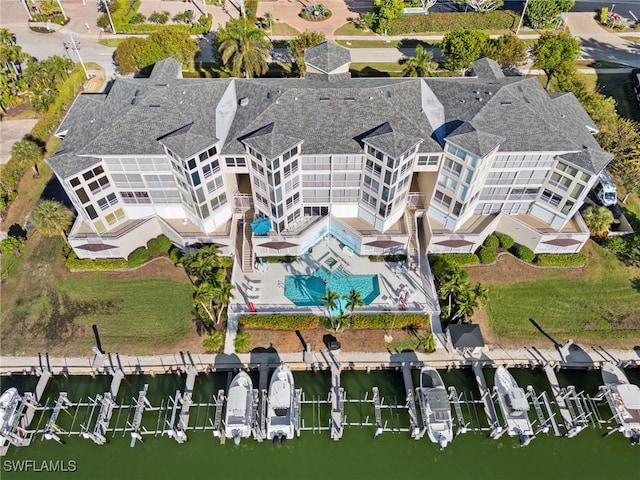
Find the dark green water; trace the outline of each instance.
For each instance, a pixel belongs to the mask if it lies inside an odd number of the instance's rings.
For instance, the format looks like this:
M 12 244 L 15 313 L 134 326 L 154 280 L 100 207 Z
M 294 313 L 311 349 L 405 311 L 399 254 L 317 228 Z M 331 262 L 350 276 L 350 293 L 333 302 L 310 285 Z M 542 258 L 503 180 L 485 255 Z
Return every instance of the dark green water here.
M 484 433 L 467 433 L 458 437 L 442 452 L 424 436 L 420 441 L 412 440 L 407 432 L 393 433 L 386 432 L 374 439 L 374 427 L 347 427 L 342 441 L 332 441 L 327 431 L 317 432 L 306 431 L 283 447 L 276 448 L 269 442 L 244 441 L 239 447 L 230 442 L 222 446 L 209 432 L 188 432 L 189 441 L 181 446 L 168 437 L 145 436 L 143 442 L 130 449 L 130 435 L 108 435 L 109 444 L 101 446 L 76 436 L 62 436 L 65 445 L 43 441 L 36 437 L 30 447 L 12 448 L 2 462 L 2 479 L 198 479 L 220 478 L 243 479 L 449 479 L 640 479 L 640 447 L 633 447 L 619 433 L 603 438 L 607 430 L 590 428 L 571 439 L 540 434 L 526 449 L 519 447 L 516 439 L 504 436 L 498 440 L 489 439 Z M 342 382 L 350 399 L 362 398 L 377 385 L 386 403 L 402 403 L 404 387 L 401 373 L 393 371 L 359 372 L 343 371 Z M 130 376 L 125 379 L 118 395 L 118 403 L 129 403 L 145 383 L 150 383 L 148 398 L 155 407 L 185 384 L 180 374 L 154 377 Z M 54 399 L 58 391 L 67 391 L 73 401 L 106 391 L 110 378 L 58 377 L 51 381 L 44 396 Z M 307 399 L 317 398 L 326 399 L 330 381 L 328 372 L 295 372 L 296 387 L 303 388 Z M 592 394 L 598 393 L 599 372 L 560 371 L 558 375 L 561 384 L 571 384 Z M 199 401 L 225 387 L 230 377 L 226 373 L 198 376 L 193 399 Z M 479 398 L 474 379 L 468 371 L 441 372 L 445 383 L 454 386 L 469 397 Z M 33 460 L 38 467 L 44 461 L 61 461 L 68 469 L 70 460 L 75 462 L 75 472 L 15 472 L 18 461 Z M 539 370 L 523 370 L 512 371 L 520 384 L 533 384 L 537 391 L 548 388 L 546 378 Z M 329 407 L 321 408 L 319 418 L 316 407 L 304 405 L 302 415 L 306 426 L 328 425 Z M 347 421 L 360 421 L 373 416 L 373 409 L 367 404 L 349 403 L 346 409 Z M 35 377 L 2 377 L 2 390 L 15 384 L 21 392 L 34 389 Z M 406 411 L 384 410 L 382 419 L 390 425 L 409 426 Z M 158 416 L 156 412 L 146 412 L 143 424 L 149 428 L 155 428 Z M 200 412 L 198 420 L 192 409 L 190 425 L 203 425 L 205 412 Z M 64 428 L 71 425 L 73 418 L 63 413 L 57 423 Z M 628 371 L 631 381 L 640 381 L 640 371 Z M 493 371 L 487 370 L 485 375 L 490 383 Z M 40 420 L 36 415 L 33 426 Z M 126 420 L 120 418 L 118 427 Z

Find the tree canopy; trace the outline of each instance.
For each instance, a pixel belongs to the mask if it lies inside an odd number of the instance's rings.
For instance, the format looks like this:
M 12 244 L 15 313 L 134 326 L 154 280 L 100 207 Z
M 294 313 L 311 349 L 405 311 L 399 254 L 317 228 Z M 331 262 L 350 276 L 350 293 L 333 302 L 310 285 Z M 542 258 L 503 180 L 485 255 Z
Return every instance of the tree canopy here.
M 556 33 L 545 32 L 540 37 L 533 48 L 534 66 L 543 70 L 547 76 L 547 83 L 546 88 L 549 89 L 551 81 L 555 75 L 566 74 L 574 69 L 574 65 L 578 58 L 580 53 L 580 42 L 569 33 L 564 32 Z
M 484 52 L 487 57 L 492 59 L 501 65 L 502 68 L 513 68 L 524 62 L 526 55 L 525 42 L 513 34 L 505 34 L 498 38 L 489 40 Z
M 288 50 L 293 59 L 292 69 L 297 76 L 303 76 L 306 69 L 304 61 L 304 52 L 308 49 L 325 41 L 325 35 L 323 32 L 319 32 L 306 30 L 306 31 L 300 34 L 290 41 L 288 46 Z
M 268 71 L 267 57 L 272 45 L 265 32 L 245 17 L 230 20 L 225 26 L 220 28 L 217 34 L 218 50 L 221 55 L 222 62 L 234 76 L 244 76 L 248 78 L 263 75 Z
M 445 35 L 441 45 L 442 52 L 446 58 L 446 67 L 451 70 L 461 70 L 462 73 L 471 67 L 471 63 L 481 57 L 486 47 L 489 40 L 489 35 L 484 32 L 477 30 L 471 30 L 466 28 L 462 28 L 451 31 Z
M 374 5 L 376 8 L 376 12 L 379 18 L 389 20 L 399 18 L 403 14 L 404 10 L 404 4 L 403 0 L 374 0 Z
M 575 4 L 575 0 L 530 0 L 524 15 L 527 24 L 533 28 L 543 28 L 551 25 L 556 22 L 559 16 L 563 12 L 568 12 Z
M 478 12 L 483 12 L 490 11 L 494 10 L 503 6 L 504 4 L 503 0 L 454 0 L 454 3 L 467 7 L 469 7 Z
M 66 232 L 72 224 L 72 217 L 71 213 L 64 205 L 59 202 L 51 200 L 44 200 L 34 207 L 31 217 L 34 224 L 41 233 L 46 236 L 54 236 L 61 235 L 66 240 Z
M 422 45 L 417 45 L 416 50 L 416 55 L 413 57 L 405 57 L 400 60 L 400 64 L 405 66 L 402 72 L 402 77 L 425 77 L 430 76 L 431 72 L 435 71 L 439 67 L 437 63 L 432 61 L 433 55 L 430 50 L 425 50 Z

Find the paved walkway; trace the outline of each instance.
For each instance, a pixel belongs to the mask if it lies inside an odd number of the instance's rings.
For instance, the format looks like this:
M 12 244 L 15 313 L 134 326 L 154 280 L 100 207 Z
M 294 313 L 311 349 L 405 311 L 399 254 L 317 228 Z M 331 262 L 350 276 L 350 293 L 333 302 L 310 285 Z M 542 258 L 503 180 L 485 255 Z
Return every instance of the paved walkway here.
M 295 370 L 322 369 L 331 368 L 326 350 L 315 350 L 310 356 L 303 353 L 276 353 L 220 354 L 191 354 L 187 352 L 154 356 L 110 356 L 98 370 L 93 367 L 93 357 L 48 357 L 44 355 L 37 357 L 0 357 L 0 375 L 13 374 L 33 374 L 40 368 L 51 370 L 54 375 L 63 374 L 85 374 L 108 373 L 108 368 L 121 366 L 125 374 L 159 374 L 185 372 L 192 365 L 200 372 L 241 368 L 256 368 L 263 364 L 276 365 L 283 362 Z M 563 346 L 552 349 L 538 349 L 534 347 L 525 347 L 513 350 L 506 350 L 496 346 L 483 349 L 482 353 L 474 356 L 461 354 L 441 348 L 432 354 L 408 352 L 398 353 L 332 352 L 344 368 L 361 369 L 375 369 L 399 367 L 406 363 L 416 367 L 427 364 L 440 368 L 458 368 L 470 366 L 476 362 L 489 366 L 527 367 L 548 365 L 575 368 L 596 368 L 606 361 L 625 366 L 640 366 L 640 349 L 630 350 L 607 350 L 599 348 L 581 348 L 569 342 Z
M 11 149 L 14 143 L 22 139 L 26 135 L 30 133 L 33 126 L 37 123 L 38 119 L 25 119 L 21 120 L 4 120 L 0 122 L 0 165 L 8 162 L 11 157 Z

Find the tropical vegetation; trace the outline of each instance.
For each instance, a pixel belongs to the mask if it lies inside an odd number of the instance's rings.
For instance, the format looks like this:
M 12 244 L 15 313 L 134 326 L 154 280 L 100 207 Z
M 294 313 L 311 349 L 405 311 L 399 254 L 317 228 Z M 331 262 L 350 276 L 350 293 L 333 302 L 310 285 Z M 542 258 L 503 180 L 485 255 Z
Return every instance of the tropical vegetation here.
M 307 30 L 289 41 L 288 48 L 289 53 L 292 59 L 292 72 L 295 76 L 302 77 L 307 69 L 304 61 L 304 54 L 307 49 L 317 45 L 325 41 L 325 33 L 312 31 Z
M 430 50 L 426 50 L 420 43 L 416 48 L 415 56 L 411 57 L 405 57 L 400 60 L 400 64 L 404 66 L 402 73 L 402 77 L 427 77 L 438 68 L 438 64 L 432 61 L 433 55 Z
M 249 78 L 264 75 L 268 69 L 268 53 L 272 46 L 271 42 L 267 37 L 265 31 L 259 28 L 245 16 L 231 20 L 217 31 L 216 39 L 222 63 L 228 70 L 231 75 L 239 77 L 243 76 Z
M 593 205 L 580 212 L 593 237 L 601 238 L 606 237 L 609 229 L 614 220 L 612 212 L 608 208 L 601 206 Z
M 68 243 L 66 232 L 70 227 L 72 223 L 72 214 L 62 203 L 52 200 L 43 200 L 32 210 L 31 218 L 38 231 L 45 236 L 60 236 Z

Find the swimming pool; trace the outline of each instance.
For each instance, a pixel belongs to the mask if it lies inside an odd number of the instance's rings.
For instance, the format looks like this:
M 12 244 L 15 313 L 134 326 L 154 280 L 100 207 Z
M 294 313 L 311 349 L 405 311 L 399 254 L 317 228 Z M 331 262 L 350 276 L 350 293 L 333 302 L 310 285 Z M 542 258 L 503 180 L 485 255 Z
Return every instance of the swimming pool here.
M 286 275 L 284 283 L 284 295 L 296 305 L 301 306 L 319 306 L 323 304 L 318 298 L 325 293 L 327 289 L 337 292 L 341 297 L 348 295 L 352 288 L 360 292 L 363 302 L 368 306 L 380 293 L 378 274 L 370 274 L 352 275 L 340 270 L 331 271 L 324 267 L 320 267 L 311 275 Z M 341 298 L 338 302 L 338 311 L 331 314 L 339 313 L 339 309 L 344 309 L 347 301 Z

